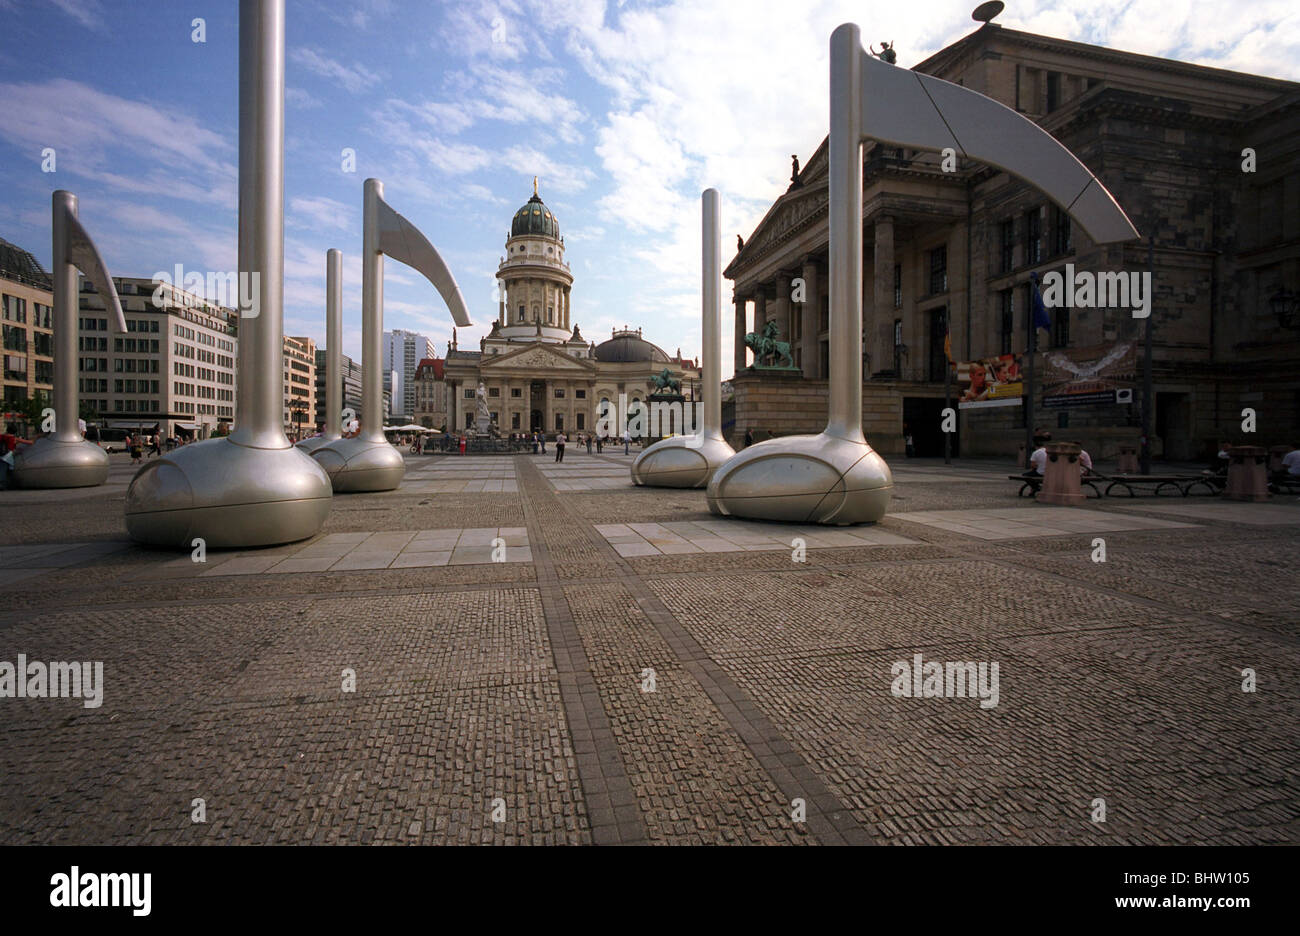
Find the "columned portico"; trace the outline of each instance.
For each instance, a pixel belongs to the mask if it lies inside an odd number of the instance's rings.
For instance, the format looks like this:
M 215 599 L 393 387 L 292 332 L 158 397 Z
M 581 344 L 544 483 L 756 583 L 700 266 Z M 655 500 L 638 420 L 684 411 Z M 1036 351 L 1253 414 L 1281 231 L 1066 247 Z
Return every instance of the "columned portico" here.
M 894 217 L 882 216 L 876 219 L 874 226 L 874 286 L 864 329 L 870 371 L 863 377 L 869 377 L 872 372 L 892 367 L 894 271 L 895 263 L 894 238 Z
M 801 317 L 801 333 L 800 344 L 802 371 L 804 377 L 808 379 L 817 379 L 824 376 L 820 372 L 820 356 L 818 342 L 820 304 L 819 267 L 811 256 L 804 260 L 800 274 L 804 283 L 804 301 L 800 304 L 798 313 Z
M 734 319 L 734 372 L 739 375 L 747 366 L 747 350 L 744 340 L 745 335 L 748 331 L 747 314 L 747 299 L 737 296 L 733 299 L 735 308 Z

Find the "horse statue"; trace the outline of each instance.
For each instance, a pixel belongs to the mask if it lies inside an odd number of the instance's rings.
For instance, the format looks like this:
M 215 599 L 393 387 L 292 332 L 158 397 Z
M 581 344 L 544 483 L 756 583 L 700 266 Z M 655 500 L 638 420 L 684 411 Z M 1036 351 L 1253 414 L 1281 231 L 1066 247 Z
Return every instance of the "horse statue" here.
M 794 367 L 790 343 L 778 340 L 779 328 L 778 323 L 774 320 L 766 323 L 761 334 L 756 332 L 747 334 L 744 339 L 746 344 L 755 353 L 755 367 Z M 770 357 L 774 359 L 775 363 L 765 365 L 761 362 Z
M 655 389 L 655 393 L 661 395 L 667 393 L 680 393 L 680 381 L 672 377 L 670 370 L 665 367 L 660 373 L 651 377 L 651 382 Z

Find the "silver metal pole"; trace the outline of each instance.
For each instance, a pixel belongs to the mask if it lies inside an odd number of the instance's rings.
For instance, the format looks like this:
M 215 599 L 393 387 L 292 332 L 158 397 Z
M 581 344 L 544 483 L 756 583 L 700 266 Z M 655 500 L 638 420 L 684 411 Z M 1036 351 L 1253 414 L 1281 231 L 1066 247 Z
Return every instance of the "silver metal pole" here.
M 829 298 L 830 310 L 829 415 L 825 434 L 854 442 L 866 442 L 862 430 L 862 131 L 861 122 L 863 90 L 860 43 L 856 26 L 839 26 L 831 36 L 829 171 L 829 230 Z
M 372 178 L 364 182 L 362 278 L 363 379 L 364 383 L 360 437 L 376 443 L 385 441 L 382 429 L 382 336 L 383 280 L 384 258 L 380 248 L 380 205 L 384 192 L 384 185 L 380 180 Z
M 327 253 L 326 288 L 327 331 L 325 424 L 322 435 L 328 440 L 341 438 L 341 414 L 342 392 L 341 371 L 342 293 L 342 255 L 339 249 L 329 249 Z
M 722 281 L 720 219 L 720 198 L 717 189 L 709 188 L 702 195 L 702 380 L 705 391 L 702 434 L 721 438 L 721 309 Z
M 52 277 L 55 350 L 53 391 L 56 414 L 55 437 L 58 441 L 74 442 L 82 440 L 79 430 L 79 395 L 77 391 L 78 365 L 78 270 L 68 256 L 69 238 L 69 219 L 78 216 L 78 198 L 70 192 L 60 190 L 53 193 L 52 218 L 53 256 Z M 110 296 L 103 296 L 107 306 L 110 301 Z
M 285 27 L 284 0 L 240 0 L 239 248 L 238 263 L 241 278 L 256 274 L 255 315 L 241 308 L 239 326 L 238 392 L 235 428 L 230 439 L 237 444 L 258 448 L 289 448 L 283 429 L 283 174 Z

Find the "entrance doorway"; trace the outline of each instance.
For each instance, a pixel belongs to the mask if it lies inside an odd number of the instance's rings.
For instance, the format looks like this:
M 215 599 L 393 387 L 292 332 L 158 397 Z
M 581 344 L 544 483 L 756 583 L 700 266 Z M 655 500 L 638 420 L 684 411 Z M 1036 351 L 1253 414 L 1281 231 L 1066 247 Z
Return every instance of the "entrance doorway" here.
M 546 386 L 546 382 L 541 380 L 535 380 L 530 382 L 530 431 L 537 432 L 545 432 L 544 418 Z
M 942 430 L 942 412 L 944 408 L 944 398 L 927 398 L 903 397 L 903 410 L 904 434 L 910 433 L 914 441 L 916 457 L 942 457 L 944 453 L 944 434 Z M 951 452 L 954 457 L 959 453 L 959 434 L 952 433 Z

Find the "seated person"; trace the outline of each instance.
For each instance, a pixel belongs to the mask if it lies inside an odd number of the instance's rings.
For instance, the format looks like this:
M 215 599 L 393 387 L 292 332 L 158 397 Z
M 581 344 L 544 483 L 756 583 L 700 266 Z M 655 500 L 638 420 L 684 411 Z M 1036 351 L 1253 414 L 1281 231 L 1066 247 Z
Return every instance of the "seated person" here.
M 1079 441 L 1075 441 L 1071 444 L 1079 445 L 1080 449 L 1079 458 L 1081 476 L 1086 476 L 1092 473 L 1093 469 L 1093 464 L 1090 456 Z
M 1300 442 L 1292 443 L 1292 450 L 1282 458 L 1281 468 L 1276 474 L 1277 480 L 1283 480 L 1291 484 L 1300 483 Z
M 1029 467 L 1022 476 L 1041 479 L 1044 475 L 1047 461 L 1047 455 L 1045 447 L 1046 440 L 1037 438 L 1034 440 L 1036 447 L 1029 458 Z

